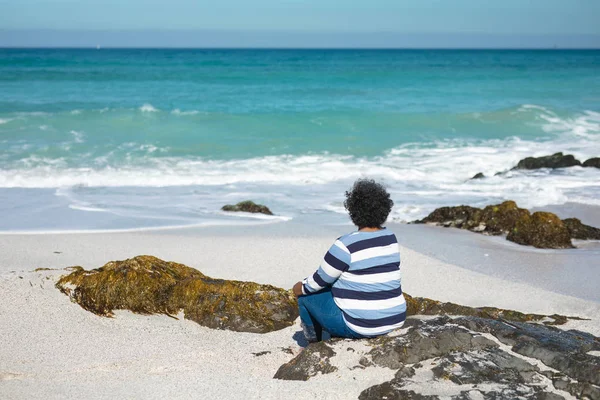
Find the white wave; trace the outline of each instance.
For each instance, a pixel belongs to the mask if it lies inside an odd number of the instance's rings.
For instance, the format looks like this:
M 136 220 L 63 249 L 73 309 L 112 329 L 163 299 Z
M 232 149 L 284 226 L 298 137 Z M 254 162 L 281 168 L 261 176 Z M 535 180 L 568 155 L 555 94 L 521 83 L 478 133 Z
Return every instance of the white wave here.
M 109 212 L 109 210 L 99 208 L 95 207 L 91 207 L 82 205 L 74 204 L 70 204 L 68 207 L 71 209 L 76 210 L 94 212 Z
M 171 111 L 171 114 L 176 115 L 182 116 L 191 115 L 196 115 L 200 113 L 200 111 L 194 110 L 186 111 L 182 111 L 179 109 L 175 109 Z
M 71 130 L 70 133 L 72 135 L 75 142 L 76 143 L 83 143 L 84 141 L 84 135 L 82 132 L 74 131 L 76 130 Z
M 76 109 L 74 111 L 73 109 L 70 113 L 73 115 L 80 115 L 82 112 L 82 110 Z
M 0 125 L 5 124 L 6 124 L 11 121 L 13 120 L 11 119 L 4 119 L 0 118 Z
M 138 109 L 142 112 L 158 112 L 159 110 L 155 108 L 155 107 L 148 103 L 145 103 Z

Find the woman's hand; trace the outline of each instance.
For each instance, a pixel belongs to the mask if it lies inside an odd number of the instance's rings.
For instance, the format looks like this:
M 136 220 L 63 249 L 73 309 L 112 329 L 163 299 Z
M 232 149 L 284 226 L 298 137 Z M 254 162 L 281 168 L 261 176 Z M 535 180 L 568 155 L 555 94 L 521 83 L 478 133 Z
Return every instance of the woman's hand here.
M 293 287 L 293 292 L 296 297 L 303 295 L 302 288 L 302 282 L 298 281 Z

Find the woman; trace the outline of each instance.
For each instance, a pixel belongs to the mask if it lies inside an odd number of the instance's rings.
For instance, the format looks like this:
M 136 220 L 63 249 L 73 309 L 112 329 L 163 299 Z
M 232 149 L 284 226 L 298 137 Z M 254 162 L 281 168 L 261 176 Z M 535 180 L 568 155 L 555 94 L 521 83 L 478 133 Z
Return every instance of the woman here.
M 321 341 L 323 329 L 334 337 L 357 338 L 372 337 L 385 334 L 403 325 L 406 314 L 406 304 L 401 290 L 400 257 L 397 240 L 394 234 L 382 226 L 390 213 L 393 203 L 384 187 L 372 180 L 360 179 L 355 182 L 351 191 L 345 193 L 346 197 L 344 205 L 358 230 L 338 238 L 326 254 L 321 265 L 315 273 L 294 285 L 293 290 L 298 299 L 299 311 L 305 337 L 310 342 Z

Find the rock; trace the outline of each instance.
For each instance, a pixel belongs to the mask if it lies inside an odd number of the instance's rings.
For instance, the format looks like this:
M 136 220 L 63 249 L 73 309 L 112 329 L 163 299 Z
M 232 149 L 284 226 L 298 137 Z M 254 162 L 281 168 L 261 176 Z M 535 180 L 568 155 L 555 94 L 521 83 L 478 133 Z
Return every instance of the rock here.
M 511 398 L 556 400 L 564 398 L 568 393 L 581 398 L 585 396 L 594 400 L 599 390 L 600 370 L 600 358 L 586 353 L 600 349 L 600 338 L 578 331 L 565 331 L 545 325 L 470 317 L 422 319 L 410 316 L 401 331 L 372 339 L 353 340 L 358 357 L 368 358 L 374 366 L 397 370 L 391 380 L 365 389 L 358 398 L 363 400 L 388 399 L 503 399 Z M 313 343 L 286 365 L 290 364 L 299 367 L 293 372 L 303 380 L 316 375 L 313 370 L 322 366 L 337 365 L 336 374 L 350 373 L 355 362 L 341 355 L 350 341 L 337 339 L 324 343 Z M 560 372 L 540 371 L 540 365 L 545 365 Z
M 600 386 L 600 357 L 593 356 L 586 353 L 593 350 L 600 350 L 600 338 L 584 332 L 574 330 L 564 331 L 554 327 L 517 322 L 507 323 L 501 321 L 470 317 L 453 319 L 457 325 L 463 326 L 473 331 L 491 334 L 504 344 L 511 346 L 511 350 L 519 354 L 542 361 L 546 365 L 557 370 L 571 378 L 581 382 Z
M 554 214 L 546 212 L 536 212 L 530 216 L 525 216 L 518 220 L 507 236 L 507 240 L 520 244 L 533 246 L 537 248 L 547 248 L 560 249 L 573 248 L 569 231 L 563 222 Z
M 587 160 L 581 165 L 584 167 L 591 167 L 600 168 L 600 157 L 595 157 Z
M 470 179 L 472 180 L 476 179 L 480 179 L 485 178 L 485 175 L 482 173 L 480 172 L 476 174 Z
M 525 169 L 527 170 L 545 168 L 552 168 L 550 169 L 562 168 L 581 165 L 581 162 L 572 155 L 565 155 L 561 152 L 552 155 L 540 157 L 528 157 L 519 161 L 517 165 L 513 170 Z
M 305 381 L 319 373 L 326 374 L 337 371 L 337 368 L 331 365 L 328 360 L 336 354 L 330 346 L 324 342 L 319 342 L 311 344 L 297 356 L 289 362 L 280 367 L 274 376 L 275 379 L 290 380 L 301 380 Z
M 510 231 L 515 225 L 518 220 L 522 218 L 530 215 L 530 211 L 518 207 L 514 201 L 506 201 L 500 204 L 488 206 L 484 208 L 481 214 L 480 224 L 486 225 L 485 226 L 484 232 L 489 234 L 496 235 L 504 234 Z
M 519 208 L 515 202 L 509 200 L 497 205 L 488 206 L 483 209 L 468 206 L 446 207 L 442 207 L 435 210 L 425 218 L 419 221 L 414 221 L 417 223 L 430 223 L 439 224 L 448 227 L 454 227 L 492 235 L 498 235 L 507 233 L 511 230 L 518 219 L 529 214 L 528 210 Z
M 128 310 L 142 314 L 161 314 L 174 315 L 183 310 L 185 318 L 211 328 L 260 333 L 282 329 L 293 324 L 298 315 L 296 300 L 291 292 L 269 285 L 262 285 L 257 283 L 214 279 L 204 275 L 198 271 L 182 264 L 167 262 L 151 256 L 138 256 L 127 260 L 110 262 L 100 268 L 88 271 L 80 267 L 72 267 L 73 272 L 60 278 L 56 287 L 85 309 L 101 316 L 113 316 L 113 310 Z
M 469 206 L 461 205 L 462 206 L 450 207 L 442 207 L 435 210 L 423 219 L 415 222 L 416 223 L 427 223 L 440 224 L 447 227 L 454 227 L 464 229 L 471 229 L 479 225 L 481 209 Z
M 235 212 L 261 213 L 268 215 L 273 215 L 273 214 L 268 207 L 263 205 L 257 204 L 249 200 L 240 202 L 235 205 L 226 205 L 221 208 L 222 211 Z
M 569 317 L 555 314 L 550 316 L 537 314 L 525 314 L 517 311 L 511 310 L 500 309 L 492 307 L 470 307 L 448 302 L 442 302 L 426 298 L 418 297 L 413 297 L 406 293 L 403 293 L 407 304 L 407 315 L 437 315 L 474 316 L 484 318 L 520 322 L 542 322 L 547 325 L 563 325 L 570 319 L 581 319 L 577 317 Z
M 600 229 L 590 226 L 583 224 L 579 219 L 575 218 L 568 218 L 568 219 L 561 220 L 568 230 L 570 234 L 571 238 L 575 239 L 586 240 L 600 240 Z

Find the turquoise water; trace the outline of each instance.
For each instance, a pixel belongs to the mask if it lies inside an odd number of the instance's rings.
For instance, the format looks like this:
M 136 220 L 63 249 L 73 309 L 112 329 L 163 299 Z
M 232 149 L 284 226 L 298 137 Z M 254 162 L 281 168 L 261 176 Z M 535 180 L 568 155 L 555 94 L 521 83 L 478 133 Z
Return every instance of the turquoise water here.
M 267 203 L 282 218 L 343 222 L 343 191 L 359 176 L 372 176 L 387 183 L 396 203 L 393 220 L 410 220 L 424 216 L 435 207 L 460 203 L 480 205 L 511 198 L 528 207 L 571 202 L 600 206 L 600 172 L 582 168 L 509 174 L 480 181 L 465 182 L 480 170 L 488 175 L 511 168 L 520 158 L 558 151 L 571 152 L 581 159 L 600 155 L 600 51 L 292 50 L 36 50 L 0 49 L 0 207 L 0 230 L 73 230 L 116 229 L 213 223 L 239 223 L 247 218 L 219 213 L 220 205 L 249 198 Z

